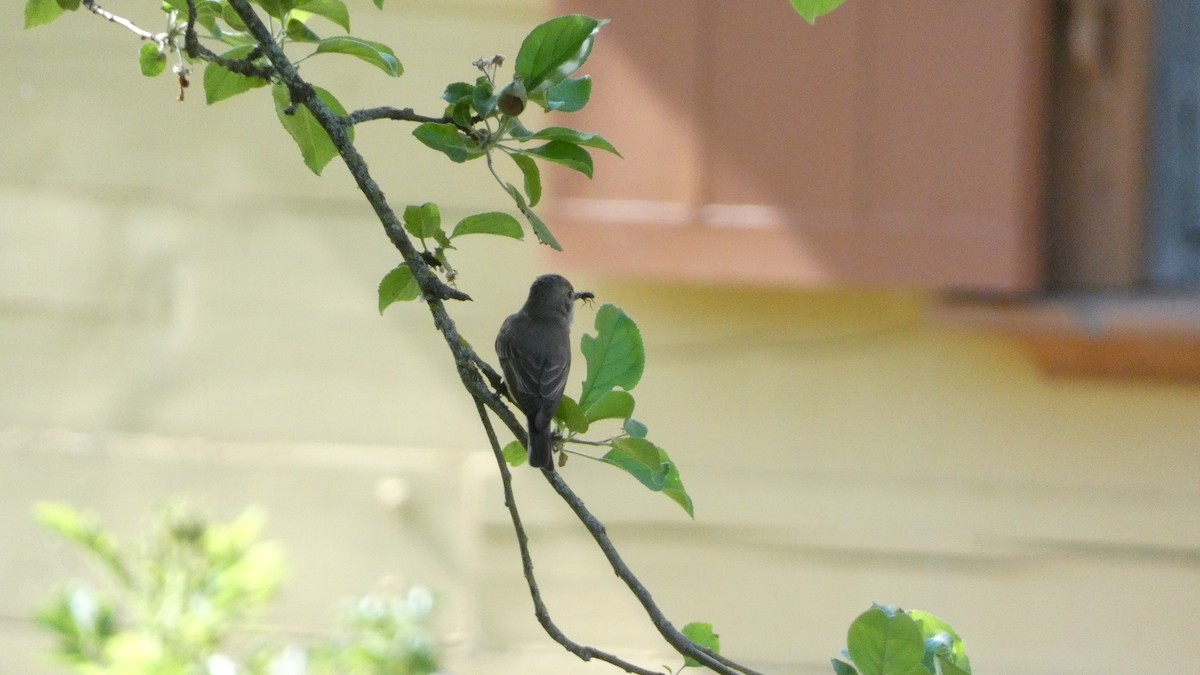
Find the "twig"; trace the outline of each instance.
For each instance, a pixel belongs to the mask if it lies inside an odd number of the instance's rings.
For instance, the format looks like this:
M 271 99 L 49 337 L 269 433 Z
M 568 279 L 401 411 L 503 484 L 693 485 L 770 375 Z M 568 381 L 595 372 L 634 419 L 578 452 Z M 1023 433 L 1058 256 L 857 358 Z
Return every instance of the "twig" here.
M 376 107 L 352 112 L 344 118 L 348 124 L 353 125 L 364 122 L 382 119 L 423 123 L 429 122 L 442 124 L 453 123 L 448 117 L 444 116 L 436 118 L 418 114 L 411 108 Z
M 488 363 L 481 358 L 472 349 L 471 356 L 476 366 L 488 381 L 494 391 L 502 395 L 506 394 L 506 389 L 501 375 Z
M 641 604 L 662 637 L 681 654 L 691 657 L 712 670 L 723 675 L 734 675 L 739 672 L 745 675 L 761 675 L 752 670 L 695 644 L 674 627 L 654 602 L 649 591 L 631 571 L 607 535 L 605 526 L 593 515 L 557 472 L 544 472 L 548 481 L 584 525 L 608 560 L 615 573 L 626 585 Z
M 101 7 L 93 0 L 82 0 L 81 4 L 87 9 L 93 13 L 109 21 L 125 28 L 138 35 L 140 39 L 151 41 L 161 44 L 165 42 L 167 38 L 167 33 L 154 33 L 141 28 L 136 25 L 131 21 L 115 14 Z
M 606 439 L 597 441 L 584 439 L 575 437 L 564 439 L 564 442 L 589 446 L 600 447 L 608 446 L 616 440 L 625 437 L 623 436 L 614 436 Z
M 621 668 L 628 672 L 640 675 L 662 675 L 659 671 L 648 670 L 625 661 L 616 656 L 589 646 L 581 645 L 569 639 L 554 623 L 542 598 L 534 573 L 532 557 L 528 545 L 528 539 L 516 503 L 511 484 L 511 475 L 490 419 L 481 401 L 476 398 L 476 407 L 482 424 L 485 429 L 496 460 L 501 477 L 505 500 L 505 505 L 509 512 L 517 538 L 523 570 L 534 606 L 536 617 L 549 636 L 570 652 L 585 661 L 595 658 L 604 661 Z
M 192 59 L 200 59 L 214 63 L 232 72 L 250 77 L 256 77 L 268 81 L 272 80 L 274 72 L 272 68 L 259 65 L 253 62 L 262 55 L 261 47 L 262 42 L 245 57 L 241 59 L 230 59 L 217 54 L 200 43 L 195 28 L 195 24 L 197 12 L 194 0 L 187 0 L 188 14 L 185 30 L 184 47 L 187 56 Z

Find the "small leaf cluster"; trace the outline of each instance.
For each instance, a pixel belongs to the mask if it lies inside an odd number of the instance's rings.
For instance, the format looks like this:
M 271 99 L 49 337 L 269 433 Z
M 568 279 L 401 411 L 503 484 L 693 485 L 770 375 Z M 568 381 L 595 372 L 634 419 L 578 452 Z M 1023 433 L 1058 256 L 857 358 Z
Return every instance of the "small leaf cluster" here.
M 213 104 L 254 89 L 271 85 L 276 109 L 281 124 L 297 144 L 306 165 L 317 175 L 338 154 L 327 134 L 306 108 L 293 106 L 286 87 L 270 80 L 271 69 L 257 42 L 227 0 L 193 0 L 196 26 L 204 31 L 203 40 L 221 45 L 226 49 L 206 64 L 202 81 L 207 103 Z M 265 13 L 275 41 L 281 48 L 304 51 L 293 63 L 323 54 L 340 54 L 354 57 L 377 68 L 389 76 L 396 77 L 403 73 L 403 67 L 392 49 L 385 44 L 350 35 L 350 13 L 343 0 L 248 0 Z M 180 95 L 189 84 L 190 60 L 183 45 L 190 12 L 187 0 L 162 0 L 162 8 L 167 17 L 167 29 L 160 33 L 141 32 L 144 42 L 138 53 L 139 68 L 144 75 L 154 78 L 165 70 L 169 54 L 177 60 L 173 72 L 179 77 Z M 25 28 L 46 24 L 61 16 L 64 11 L 78 9 L 81 0 L 26 0 Z M 317 95 L 336 113 L 344 116 L 347 112 L 331 92 L 316 86 Z M 382 0 L 374 0 L 377 7 L 382 7 Z
M 84 549 L 107 572 L 109 591 L 102 593 L 79 581 L 61 589 L 51 603 L 38 614 L 37 621 L 58 636 L 57 655 L 68 665 L 88 673 L 179 672 L 221 654 L 220 647 L 236 626 L 255 617 L 279 589 L 287 570 L 278 544 L 258 541 L 266 520 L 260 510 L 250 509 L 228 523 L 208 523 L 181 505 L 164 507 L 152 532 L 136 555 L 130 555 L 95 518 L 63 503 L 39 503 L 34 511 L 41 524 Z
M 521 43 L 511 81 L 501 86 L 496 76 L 506 60 L 501 55 L 478 60 L 473 64 L 481 73 L 473 83 L 455 82 L 447 86 L 442 97 L 446 105 L 443 121 L 421 123 L 412 132 L 416 139 L 458 164 L 485 157 L 490 173 L 514 202 L 539 241 L 561 251 L 548 226 L 533 209 L 542 198 L 541 162 L 552 162 L 592 177 L 593 163 L 588 147 L 619 155 L 615 147 L 601 136 L 562 126 L 553 126 L 533 131 L 524 126 L 519 117 L 530 101 L 549 111 L 574 112 L 585 107 L 592 91 L 590 77 L 572 77 L 591 53 L 596 35 L 606 22 L 578 14 L 554 18 L 535 27 Z M 468 234 L 490 234 L 523 240 L 525 230 L 514 217 L 502 212 L 479 213 L 461 219 L 448 235 L 442 227 L 437 204 L 406 207 L 403 227 L 420 242 L 425 262 L 453 283 L 457 273 L 446 256 L 456 237 Z M 378 306 L 381 313 L 393 303 L 420 298 L 420 290 L 408 264 L 402 262 L 383 277 L 378 288 Z M 508 157 L 519 170 L 523 180 L 520 188 L 503 179 L 496 169 L 494 159 L 498 154 Z
M 267 14 L 275 42 L 283 49 L 290 47 L 307 52 L 294 63 L 320 55 L 337 54 L 351 56 L 375 67 L 390 77 L 399 77 L 404 70 L 393 49 L 385 44 L 350 35 L 351 26 L 349 10 L 341 0 L 250 0 Z M 318 175 L 338 153 L 332 141 L 308 108 L 293 105 L 289 91 L 283 84 L 235 71 L 219 61 L 206 64 L 203 81 L 206 100 L 209 105 L 270 84 L 278 120 L 300 149 L 305 165 Z M 196 0 L 196 23 L 208 31 L 209 37 L 230 47 L 220 57 L 228 62 L 247 63 L 267 69 L 268 64 L 245 25 L 225 0 Z M 313 86 L 317 95 L 336 115 L 345 116 L 347 111 L 334 94 L 324 88 Z M 165 0 L 165 6 L 186 16 L 186 0 Z M 327 29 L 346 33 L 322 36 L 318 31 Z M 346 130 L 353 141 L 354 131 L 352 127 Z M 376 5 L 382 7 L 382 0 L 376 0 Z
M 694 518 L 693 503 L 682 483 L 678 469 L 666 451 L 649 440 L 647 426 L 633 417 L 636 402 L 631 392 L 641 379 L 645 365 L 644 343 L 637 325 L 625 312 L 610 304 L 605 304 L 597 311 L 594 324 L 596 335 L 582 335 L 580 347 L 587 363 L 587 373 L 578 398 L 564 394 L 555 418 L 559 434 L 566 443 L 607 448 L 603 455 L 593 458 L 626 471 L 649 489 L 663 493 Z M 598 423 L 607 420 L 620 421 L 620 428 L 616 434 L 599 441 L 582 438 Z M 505 457 L 514 467 L 527 460 L 526 449 L 516 440 L 504 448 Z
M 273 37 L 280 46 L 286 48 L 290 45 L 311 50 L 296 62 L 322 54 L 341 54 L 355 57 L 377 68 L 389 76 L 398 78 L 404 71 L 392 48 L 384 44 L 349 35 L 351 29 L 349 10 L 341 0 L 250 0 L 259 5 L 268 16 L 274 31 Z M 232 48 L 220 56 L 235 61 L 249 58 L 260 65 L 267 65 L 260 57 L 250 58 L 257 43 L 237 14 L 233 12 L 225 0 L 195 0 L 197 9 L 196 22 L 207 30 L 212 38 Z M 207 100 L 210 104 L 267 84 L 265 80 L 236 73 L 217 63 L 211 63 L 206 67 L 204 83 Z M 165 0 L 165 4 L 186 15 L 186 0 Z M 323 37 L 315 31 L 327 28 L 347 33 Z
M 517 55 L 511 80 L 503 85 L 496 77 L 505 60 L 499 56 L 474 62 L 481 73 L 474 82 L 454 82 L 446 87 L 442 98 L 446 104 L 444 122 L 426 122 L 412 130 L 416 139 L 457 163 L 484 158 L 493 177 L 503 187 L 540 241 L 559 251 L 561 247 L 544 221 L 533 210 L 542 197 L 541 162 L 552 162 L 592 178 L 593 162 L 589 147 L 620 155 L 614 146 L 601 136 L 557 125 L 532 132 L 519 119 L 530 102 L 548 111 L 575 112 L 585 107 L 591 96 L 591 78 L 573 76 L 589 57 L 597 34 L 606 21 L 582 15 L 556 17 L 534 28 L 524 40 Z M 521 189 L 502 178 L 495 168 L 495 156 L 506 155 L 523 175 Z
M 61 587 L 36 620 L 58 638 L 54 652 L 61 662 L 79 675 L 126 675 L 130 673 L 245 673 L 249 675 L 332 675 L 336 673 L 426 675 L 438 671 L 438 651 L 425 626 L 434 606 L 432 596 L 422 588 L 409 589 L 407 594 L 375 593 L 354 600 L 341 618 L 338 636 L 306 650 L 294 645 L 259 644 L 236 656 L 230 644 L 246 641 L 235 634 L 249 628 L 277 593 L 287 572 L 281 546 L 260 539 L 266 520 L 262 510 L 251 507 L 229 522 L 210 522 L 178 503 L 162 508 L 155 524 L 136 551 L 129 551 L 93 516 L 64 503 L 37 504 L 34 514 L 44 526 L 82 548 L 106 574 L 103 591 L 78 580 Z
M 849 628 L 846 647 L 841 657 L 831 660 L 835 675 L 970 675 L 971 668 L 962 640 L 949 624 L 933 615 L 919 610 L 905 611 L 897 607 L 877 604 L 856 618 Z
M 425 262 L 433 268 L 441 270 L 451 282 L 457 274 L 447 258 L 447 252 L 454 249 L 453 241 L 459 237 L 472 234 L 488 234 L 523 239 L 523 231 L 519 222 L 511 215 L 501 212 L 489 212 L 471 215 L 460 220 L 448 235 L 442 227 L 440 209 L 434 202 L 406 207 L 403 217 L 404 229 L 419 242 Z M 377 291 L 379 313 L 383 313 L 385 309 L 394 303 L 414 300 L 422 296 L 410 265 L 402 262 L 383 277 Z
M 426 675 L 439 672 L 438 648 L 426 627 L 435 607 L 433 595 L 424 587 L 412 587 L 402 594 L 388 593 L 372 593 L 350 602 L 340 618 L 337 635 L 328 643 L 313 650 L 312 675 L 331 673 L 395 675 Z

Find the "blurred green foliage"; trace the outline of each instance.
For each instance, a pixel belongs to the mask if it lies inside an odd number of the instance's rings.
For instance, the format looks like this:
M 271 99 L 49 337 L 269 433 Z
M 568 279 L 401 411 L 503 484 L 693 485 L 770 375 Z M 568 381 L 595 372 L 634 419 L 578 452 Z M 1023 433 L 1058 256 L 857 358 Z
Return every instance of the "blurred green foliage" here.
M 55 656 L 72 671 L 81 675 L 334 675 L 422 675 L 438 672 L 438 648 L 426 625 L 435 606 L 431 593 L 419 587 L 402 594 L 372 593 L 348 603 L 334 636 L 307 647 L 275 641 L 260 619 L 289 573 L 282 549 L 277 542 L 261 540 L 267 517 L 261 509 L 252 507 L 228 522 L 210 522 L 183 504 L 173 502 L 160 510 L 150 531 L 133 547 L 125 546 L 93 516 L 64 503 L 37 504 L 34 514 L 43 525 L 78 546 L 97 567 L 102 579 L 98 585 L 76 579 L 63 585 L 37 616 L 37 621 L 57 637 Z

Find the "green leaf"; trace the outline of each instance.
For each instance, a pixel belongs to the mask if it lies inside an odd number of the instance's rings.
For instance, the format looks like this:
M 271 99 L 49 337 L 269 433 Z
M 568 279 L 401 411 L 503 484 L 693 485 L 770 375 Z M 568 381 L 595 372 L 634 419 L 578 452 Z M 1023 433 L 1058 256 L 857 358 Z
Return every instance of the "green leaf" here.
M 433 149 L 443 153 L 454 162 L 459 163 L 480 157 L 484 154 L 477 141 L 467 136 L 454 126 L 450 124 L 427 122 L 415 128 L 412 133 L 420 142 Z
M 382 278 L 378 288 L 378 307 L 381 315 L 387 307 L 394 303 L 414 300 L 420 296 L 420 289 L 410 269 L 406 263 L 402 263 Z
M 346 5 L 340 0 L 310 0 L 295 6 L 291 13 L 291 17 L 305 23 L 313 15 L 321 16 L 340 26 L 346 31 L 350 32 L 350 16 Z
M 119 632 L 115 611 L 111 601 L 94 593 L 91 588 L 79 582 L 75 582 L 59 591 L 52 603 L 39 611 L 36 617 L 37 623 L 57 634 L 59 644 L 54 651 L 77 668 L 91 662 L 93 656 L 105 652 L 107 641 Z
M 519 222 L 509 214 L 501 212 L 488 212 L 469 216 L 461 220 L 455 227 L 450 236 L 451 239 L 463 235 L 480 233 L 511 237 L 519 240 L 523 239 L 523 230 Z
M 316 53 L 338 53 L 350 55 L 358 58 L 379 68 L 389 75 L 395 77 L 403 73 L 402 66 L 390 47 L 381 43 L 365 40 L 351 36 L 335 36 L 319 40 Z
M 633 418 L 625 419 L 622 429 L 631 437 L 636 438 L 645 438 L 648 432 L 647 426 L 643 423 Z
M 545 94 L 545 100 L 542 106 L 548 111 L 556 111 L 568 113 L 579 111 L 586 106 L 590 99 L 592 84 L 590 77 L 570 78 L 564 80 L 550 89 Z
M 248 32 L 248 28 L 231 6 L 226 3 L 222 3 L 221 9 L 222 11 L 221 16 L 228 25 L 238 31 L 244 32 Z
M 472 126 L 472 115 L 473 109 L 470 98 L 466 98 L 447 107 L 445 112 L 445 116 L 452 120 L 454 124 L 461 128 L 468 128 Z
M 812 25 L 818 17 L 832 11 L 846 0 L 790 0 L 795 10 Z
M 593 176 L 593 164 L 592 159 L 588 151 L 573 143 L 565 141 L 551 141 L 544 145 L 526 150 L 524 152 L 539 158 L 565 166 L 581 173 L 589 178 Z
M 195 0 L 195 4 L 198 14 L 206 12 L 215 12 L 218 17 L 221 11 L 220 6 L 221 4 L 220 0 Z M 181 16 L 185 16 L 188 11 L 188 5 L 187 0 L 163 0 L 163 4 L 179 12 Z
M 80 6 L 82 0 L 55 0 L 61 8 L 66 11 L 76 11 Z
M 585 132 L 570 128 L 557 126 L 543 129 L 525 138 L 532 140 L 565 141 L 576 145 L 596 148 L 621 156 L 614 146 L 608 141 L 599 135 Z
M 917 624 L 926 643 L 928 653 L 930 641 L 937 638 L 944 637 L 949 642 L 949 646 L 938 651 L 938 656 L 950 662 L 962 670 L 970 673 L 970 663 L 965 650 L 965 645 L 959 636 L 948 623 L 932 614 L 919 610 L 911 610 L 907 613 Z M 927 653 L 925 663 L 928 668 L 933 668 L 931 655 Z
M 583 411 L 571 396 L 564 395 L 556 412 L 555 419 L 563 423 L 571 432 L 578 433 L 586 433 L 589 426 L 588 421 Z
M 299 146 L 305 163 L 313 172 L 319 175 L 324 168 L 338 153 L 331 139 L 305 105 L 296 106 L 293 114 L 289 115 L 285 112 L 291 104 L 290 95 L 285 85 L 277 84 L 271 88 L 277 114 L 281 123 Z M 332 94 L 322 88 L 313 86 L 315 93 L 336 115 L 345 116 L 347 111 Z M 353 141 L 353 128 L 346 130 Z
M 937 658 L 940 675 L 971 675 L 971 670 L 963 668 L 957 665 L 947 657 L 945 655 L 939 654 Z
M 611 450 L 599 459 L 629 473 L 649 489 L 660 492 L 677 503 L 690 517 L 694 518 L 693 503 L 682 483 L 678 469 L 665 450 L 644 439 L 634 438 L 615 439 L 610 444 Z
M 234 31 L 227 32 L 222 30 L 221 25 L 217 22 L 220 17 L 219 12 L 215 15 L 205 13 L 198 10 L 197 15 L 196 24 L 207 29 L 212 37 L 229 46 L 238 46 L 242 44 L 250 44 L 253 38 L 242 42 L 235 41 L 245 34 Z
M 139 52 L 139 65 L 143 75 L 149 77 L 154 77 L 162 73 L 165 68 L 167 59 L 165 54 L 161 52 L 157 44 L 149 42 L 142 45 Z
M 250 77 L 233 72 L 211 61 L 205 68 L 203 79 L 203 83 L 206 99 L 206 103 L 210 105 L 255 88 L 266 86 L 268 82 L 262 78 Z M 246 45 L 233 48 L 220 56 L 237 61 L 244 58 L 254 50 L 252 46 Z
M 621 310 L 610 304 L 605 304 L 597 311 L 594 324 L 597 332 L 595 336 L 585 334 L 581 339 L 581 350 L 587 362 L 587 375 L 583 383 L 580 404 L 586 411 L 606 393 L 617 386 L 630 391 L 639 381 L 644 369 L 645 357 L 643 342 L 636 324 Z
M 294 4 L 291 0 L 252 0 L 257 4 L 262 7 L 265 12 L 275 19 L 282 19 L 284 15 Z
M 937 668 L 936 658 L 940 653 L 949 656 L 953 644 L 953 640 L 949 634 L 945 633 L 940 633 L 934 636 L 928 636 L 924 638 L 924 648 L 925 650 L 922 665 L 928 670 L 932 672 Z
M 411 205 L 405 208 L 403 216 L 405 229 L 416 238 L 421 239 L 434 238 L 441 230 L 440 208 L 434 203 L 426 203 L 419 206 Z
M 534 28 L 524 40 L 518 52 L 514 67 L 515 75 L 520 77 L 530 94 L 553 86 L 582 66 L 590 54 L 596 34 L 602 25 L 608 22 L 577 14 L 554 18 Z
M 890 616 L 880 607 L 874 607 L 857 617 L 848 630 L 847 647 L 851 658 L 862 675 L 911 675 L 915 669 L 925 670 L 921 664 L 924 654 L 924 641 L 916 622 L 902 611 Z
M 720 636 L 714 632 L 712 624 L 708 623 L 693 622 L 684 626 L 681 632 L 692 642 L 716 653 L 720 653 Z M 685 665 L 689 667 L 700 667 L 700 663 L 691 657 L 685 656 Z
M 505 188 L 531 226 L 540 242 L 549 246 L 555 250 L 561 251 L 563 249 L 544 222 L 528 205 L 519 191 L 509 183 L 504 183 Z
M 502 454 L 509 465 L 515 467 L 522 465 L 527 461 L 528 455 L 524 446 L 518 441 L 514 440 L 506 445 L 502 450 Z
M 254 4 L 258 4 L 267 14 L 276 19 L 281 20 L 284 16 L 296 3 L 291 0 L 251 0 Z
M 217 0 L 196 0 L 196 23 L 213 33 L 215 37 L 219 37 L 219 29 L 216 23 L 216 19 L 222 16 L 221 3 Z M 179 12 L 180 16 L 186 16 L 188 9 L 186 0 L 164 0 L 165 4 L 169 5 Z
M 534 133 L 522 124 L 519 118 L 512 118 L 509 122 L 508 133 L 512 138 L 524 141 L 532 137 Z
M 472 98 L 475 90 L 477 86 L 464 82 L 457 82 L 447 85 L 442 97 L 447 103 L 456 103 L 462 100 Z
M 133 577 L 121 558 L 116 539 L 103 528 L 95 516 L 81 512 L 69 504 L 58 502 L 39 502 L 34 505 L 34 514 L 37 521 L 55 533 L 81 546 L 98 557 L 120 581 L 127 586 L 133 585 Z
M 294 18 L 289 18 L 286 27 L 286 34 L 289 39 L 296 42 L 312 43 L 321 41 L 320 36 L 313 31 L 304 23 Z
M 531 207 L 536 205 L 540 201 L 542 190 L 539 167 L 533 159 L 524 154 L 513 152 L 508 155 L 522 172 L 524 179 L 524 188 Z
M 609 419 L 627 419 L 632 415 L 635 405 L 634 397 L 626 391 L 613 390 L 607 392 L 598 398 L 586 411 L 586 418 L 590 424 L 600 420 Z
M 693 503 L 682 483 L 677 465 L 672 461 L 664 449 L 659 448 L 660 459 L 664 462 L 667 468 L 667 474 L 661 490 L 664 494 L 681 506 L 689 516 L 694 519 Z
M 625 470 L 651 490 L 662 491 L 667 477 L 668 468 L 661 459 L 659 448 L 649 441 L 642 439 L 622 438 L 612 441 L 609 451 L 600 460 Z
M 531 209 L 527 209 L 523 212 L 540 242 L 549 246 L 553 249 L 558 251 L 562 251 L 562 246 L 557 241 L 544 221 Z
M 205 549 L 217 558 L 229 558 L 245 553 L 260 538 L 267 523 L 266 513 L 261 507 L 251 506 L 227 523 L 212 523 L 202 530 Z
M 64 12 L 64 8 L 55 0 L 27 0 L 24 10 L 24 28 L 28 29 L 43 25 L 48 24 L 59 18 Z
M 495 109 L 497 100 L 492 89 L 492 85 L 485 80 L 485 81 L 475 86 L 472 91 L 472 104 L 477 113 L 482 117 L 488 117 Z
M 93 520 L 82 513 L 69 504 L 58 502 L 46 502 L 34 503 L 34 517 L 42 525 L 62 536 L 75 542 L 85 545 L 89 538 L 89 533 L 97 528 Z
M 433 237 L 435 241 L 439 246 L 435 249 L 434 254 L 444 266 L 448 266 L 448 262 L 445 256 L 445 250 L 455 248 L 451 243 L 449 238 L 443 230 L 439 230 L 438 232 L 434 233 Z

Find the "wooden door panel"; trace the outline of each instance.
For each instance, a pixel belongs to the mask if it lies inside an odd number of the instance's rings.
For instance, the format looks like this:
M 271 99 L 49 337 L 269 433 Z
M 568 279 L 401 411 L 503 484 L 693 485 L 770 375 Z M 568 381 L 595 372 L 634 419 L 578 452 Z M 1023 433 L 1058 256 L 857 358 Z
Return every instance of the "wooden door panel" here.
M 807 285 L 856 285 L 970 289 L 1007 292 L 1029 290 L 1040 284 L 1046 8 L 1037 1 L 987 0 L 950 4 L 905 0 L 848 3 L 810 27 L 781 0 L 691 1 L 663 3 L 559 2 L 559 8 L 611 18 L 586 69 L 596 77 L 593 101 L 585 111 L 562 121 L 611 137 L 627 160 L 602 164 L 595 182 L 569 178 L 551 193 L 554 223 L 570 264 L 659 277 Z M 605 79 L 620 83 L 613 98 Z

